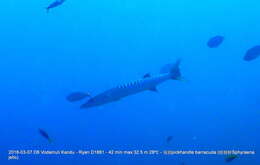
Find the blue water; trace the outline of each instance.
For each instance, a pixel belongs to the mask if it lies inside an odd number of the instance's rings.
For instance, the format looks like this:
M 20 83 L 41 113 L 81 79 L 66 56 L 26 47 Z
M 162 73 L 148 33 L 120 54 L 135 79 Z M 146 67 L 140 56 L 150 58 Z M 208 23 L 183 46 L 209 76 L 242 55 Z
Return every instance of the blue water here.
M 31 0 L 23 1 L 7 0 L 0 2 L 0 32 L 1 56 L 0 65 L 1 109 L 0 164 L 43 165 L 49 164 L 78 165 L 88 164 L 95 165 L 131 165 L 135 164 L 164 165 L 178 165 L 183 162 L 187 165 L 225 165 L 224 155 L 196 156 L 189 155 L 183 156 L 151 155 L 133 156 L 129 155 L 113 156 L 44 156 L 36 157 L 28 155 L 22 155 L 19 160 L 7 160 L 8 150 L 85 150 L 89 149 L 140 150 L 243 150 L 257 151 L 255 155 L 242 155 L 231 163 L 235 165 L 255 165 L 260 163 L 260 159 L 257 153 L 260 149 L 259 142 L 260 136 L 259 132 L 260 64 L 260 58 L 250 62 L 242 60 L 248 48 L 260 44 L 259 32 L 260 26 L 259 20 L 260 2 L 256 0 L 212 0 L 141 0 L 86 0 L 68 0 L 61 6 L 46 13 L 45 9 L 53 0 Z M 67 102 L 65 98 L 71 92 L 78 91 L 89 92 L 94 95 L 122 83 L 138 79 L 147 73 L 157 74 L 163 65 L 174 62 L 178 58 L 182 58 L 181 71 L 186 81 L 168 81 L 158 87 L 159 93 L 145 92 L 99 107 L 85 110 L 79 109 L 80 104 Z M 225 37 L 223 44 L 213 50 L 207 47 L 207 39 L 220 34 Z M 38 127 L 47 131 L 53 140 L 52 144 L 38 134 Z M 168 145 L 165 140 L 169 136 L 173 136 L 172 142 Z

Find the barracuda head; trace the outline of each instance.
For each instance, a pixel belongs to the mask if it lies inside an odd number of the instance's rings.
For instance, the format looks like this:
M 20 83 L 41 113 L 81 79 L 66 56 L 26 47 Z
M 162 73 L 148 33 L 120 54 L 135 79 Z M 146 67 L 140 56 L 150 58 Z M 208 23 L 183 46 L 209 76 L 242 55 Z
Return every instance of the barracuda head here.
M 117 99 L 113 98 L 110 94 L 109 96 L 109 92 L 104 92 L 106 93 L 103 93 L 94 97 L 90 98 L 86 103 L 82 104 L 80 108 L 82 109 L 94 107 L 106 104 L 112 102 L 119 100 L 120 99 Z

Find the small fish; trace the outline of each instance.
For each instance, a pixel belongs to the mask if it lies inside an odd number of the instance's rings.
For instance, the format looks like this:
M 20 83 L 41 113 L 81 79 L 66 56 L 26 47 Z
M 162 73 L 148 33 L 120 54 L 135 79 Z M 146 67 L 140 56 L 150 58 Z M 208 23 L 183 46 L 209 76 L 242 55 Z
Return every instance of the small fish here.
M 150 78 L 151 77 L 150 73 L 148 73 L 144 75 L 143 78 Z
M 225 162 L 229 163 L 230 162 L 231 162 L 239 156 L 235 155 L 229 155 L 225 158 Z
M 90 97 L 90 94 L 81 92 L 74 92 L 70 94 L 69 94 L 66 99 L 70 102 L 80 101 L 81 100 L 87 97 Z
M 66 1 L 64 0 L 57 0 L 52 3 L 46 8 L 46 9 L 48 13 L 50 9 L 57 7 L 61 5 Z
M 168 136 L 166 140 L 167 143 L 169 143 L 173 140 L 173 136 Z
M 216 37 L 212 37 L 211 40 L 210 38 L 207 44 L 209 48 L 215 48 L 219 47 L 224 40 L 224 37 L 222 36 L 214 36 Z
M 255 46 L 249 49 L 246 53 L 244 57 L 245 62 L 246 61 L 250 61 L 254 60 L 260 56 L 260 45 L 256 46 Z
M 48 140 L 50 144 L 52 141 L 47 132 L 44 130 L 40 128 L 38 130 L 41 136 Z

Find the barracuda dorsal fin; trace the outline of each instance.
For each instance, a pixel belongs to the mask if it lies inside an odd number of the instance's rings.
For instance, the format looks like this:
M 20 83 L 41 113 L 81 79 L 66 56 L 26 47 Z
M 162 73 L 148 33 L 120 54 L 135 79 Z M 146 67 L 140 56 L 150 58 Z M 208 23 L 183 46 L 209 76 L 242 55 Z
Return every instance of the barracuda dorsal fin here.
M 158 92 L 157 88 L 155 87 L 151 88 L 149 90 L 154 92 Z
M 148 78 L 152 76 L 150 75 L 152 74 L 148 73 L 144 75 L 143 78 Z

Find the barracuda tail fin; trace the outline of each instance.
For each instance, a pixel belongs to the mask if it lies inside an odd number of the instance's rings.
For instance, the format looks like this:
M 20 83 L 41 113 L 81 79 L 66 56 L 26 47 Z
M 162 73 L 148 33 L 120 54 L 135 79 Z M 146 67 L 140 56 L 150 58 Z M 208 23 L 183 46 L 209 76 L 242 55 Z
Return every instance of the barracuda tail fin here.
M 182 80 L 182 78 L 179 66 L 180 66 L 181 60 L 182 59 L 177 59 L 175 63 L 171 64 L 168 64 L 163 67 L 160 72 L 162 74 L 168 73 L 171 74 L 171 78 L 175 80 Z
M 178 59 L 173 66 L 170 71 L 171 76 L 172 74 L 172 79 L 177 80 L 181 80 L 182 78 L 181 71 L 180 70 L 180 66 L 179 68 L 181 61 L 181 59 Z

